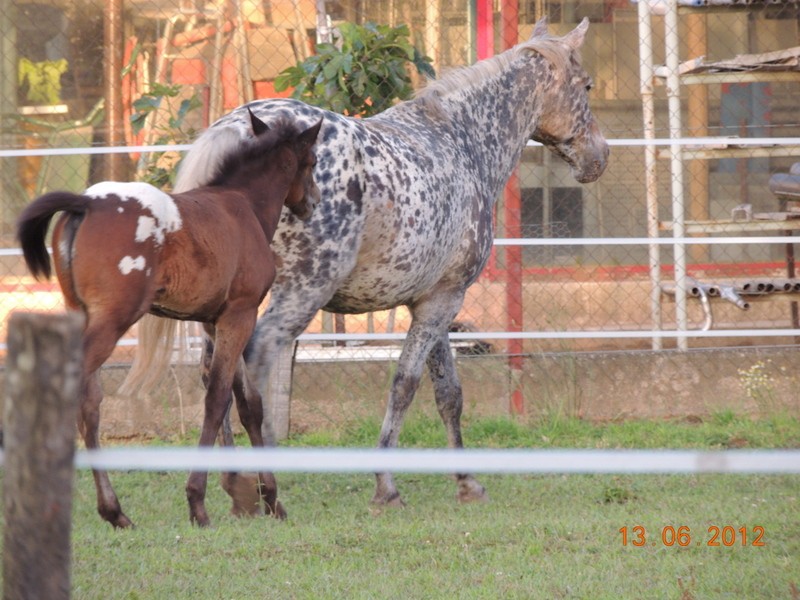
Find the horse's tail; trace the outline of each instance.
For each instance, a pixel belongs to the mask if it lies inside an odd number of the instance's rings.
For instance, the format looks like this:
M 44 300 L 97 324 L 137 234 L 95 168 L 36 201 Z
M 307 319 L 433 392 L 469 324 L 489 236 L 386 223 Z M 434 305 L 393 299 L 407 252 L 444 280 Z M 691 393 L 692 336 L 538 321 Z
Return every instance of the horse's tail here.
M 68 192 L 55 191 L 45 194 L 34 201 L 25 208 L 17 220 L 17 239 L 19 240 L 25 261 L 32 274 L 38 279 L 43 278 L 48 279 L 51 275 L 51 264 L 45 242 L 46 235 L 52 218 L 56 213 L 64 211 L 82 215 L 88 212 L 91 201 L 88 197 Z
M 147 314 L 137 323 L 138 341 L 131 367 L 125 379 L 118 390 L 119 395 L 145 395 L 154 389 L 166 375 L 169 369 L 174 345 L 177 338 L 180 351 L 188 347 L 188 328 L 182 326 L 180 334 L 176 336 L 177 321 Z M 240 143 L 243 134 L 235 127 L 212 127 L 204 132 L 194 143 L 180 164 L 173 192 L 181 193 L 206 184 L 214 177 L 220 164 L 226 155 Z
M 137 344 L 133 361 L 127 375 L 118 389 L 117 394 L 125 396 L 144 396 L 154 389 L 162 380 L 168 371 L 171 361 L 175 335 L 175 320 L 156 317 L 147 313 L 139 321 L 137 325 Z

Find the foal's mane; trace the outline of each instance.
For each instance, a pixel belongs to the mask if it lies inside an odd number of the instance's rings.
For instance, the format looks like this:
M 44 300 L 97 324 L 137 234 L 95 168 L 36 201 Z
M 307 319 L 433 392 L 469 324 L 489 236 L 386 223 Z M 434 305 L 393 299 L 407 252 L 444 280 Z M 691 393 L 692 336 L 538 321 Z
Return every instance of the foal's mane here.
M 564 69 L 570 60 L 570 51 L 553 36 L 548 35 L 527 40 L 500 54 L 468 66 L 457 68 L 446 73 L 441 78 L 430 82 L 416 94 L 416 98 L 427 100 L 444 97 L 454 92 L 462 91 L 502 72 L 519 56 L 526 53 L 536 53 L 541 55 L 557 69 Z
M 218 164 L 214 170 L 214 174 L 206 185 L 211 186 L 219 186 L 223 185 L 244 166 L 253 161 L 263 161 L 267 160 L 266 156 L 285 143 L 294 139 L 300 132 L 294 122 L 287 118 L 282 118 L 271 124 L 269 130 L 262 134 L 242 139 L 236 136 L 236 143 L 232 143 L 229 148 L 222 150 L 224 154 L 219 160 Z

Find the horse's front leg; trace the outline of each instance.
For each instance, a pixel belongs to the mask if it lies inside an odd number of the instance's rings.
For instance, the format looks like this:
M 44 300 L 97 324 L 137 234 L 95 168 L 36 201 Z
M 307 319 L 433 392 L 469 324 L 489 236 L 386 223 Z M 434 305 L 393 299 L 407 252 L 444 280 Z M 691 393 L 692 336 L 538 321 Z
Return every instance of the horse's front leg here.
M 233 472 L 223 472 L 221 476 L 221 485 L 232 500 L 231 513 L 236 516 L 257 516 L 266 513 L 284 520 L 288 514 L 277 499 L 277 485 L 274 475 L 268 471 L 256 474 Z M 247 432 L 253 447 L 261 447 L 265 445 L 261 429 L 263 420 L 263 410 L 262 399 L 248 375 L 244 359 L 240 358 L 233 381 L 233 396 L 237 402 L 237 409 L 242 424 Z M 214 347 L 213 341 L 210 336 L 206 336 L 203 357 L 202 377 L 204 385 L 208 387 L 209 375 Z M 232 447 L 234 443 L 230 423 L 230 409 L 227 409 L 223 420 L 220 445 Z
M 262 432 L 263 412 L 262 398 L 248 374 L 243 358 L 239 363 L 235 375 L 233 388 L 241 423 L 247 433 L 253 447 L 265 447 L 265 442 Z M 279 519 L 285 519 L 287 515 L 286 511 L 277 499 L 277 484 L 274 475 L 270 472 L 260 472 L 256 484 L 256 488 L 267 513 Z M 238 474 L 239 483 L 247 485 L 251 483 L 248 477 Z
M 231 308 L 220 316 L 215 326 L 205 324 L 206 332 L 215 340 L 213 353 L 208 370 L 204 417 L 199 443 L 199 447 L 212 447 L 219 431 L 225 414 L 231 402 L 232 386 L 237 364 L 256 319 L 256 310 L 235 310 Z M 204 505 L 207 483 L 207 472 L 192 471 L 187 481 L 186 490 L 191 522 L 203 526 L 208 526 L 210 521 Z

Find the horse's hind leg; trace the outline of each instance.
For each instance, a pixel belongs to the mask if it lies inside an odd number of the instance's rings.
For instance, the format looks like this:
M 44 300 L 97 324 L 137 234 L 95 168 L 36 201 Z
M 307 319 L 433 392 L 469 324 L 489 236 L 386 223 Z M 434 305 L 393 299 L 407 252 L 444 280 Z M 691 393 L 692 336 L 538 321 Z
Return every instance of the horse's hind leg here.
M 98 370 L 86 382 L 85 389 L 85 401 L 81 407 L 81 423 L 79 428 L 84 439 L 87 449 L 99 449 L 98 437 L 99 425 L 99 405 L 102 399 L 102 392 Z M 106 471 L 100 470 L 92 470 L 97 496 L 97 510 L 101 517 L 116 528 L 126 528 L 133 525 L 129 518 L 124 514 Z
M 264 447 L 265 443 L 262 433 L 263 411 L 262 398 L 249 377 L 243 358 L 238 364 L 233 387 L 240 419 L 253 447 Z M 280 519 L 284 519 L 287 515 L 282 505 L 277 499 L 277 485 L 274 475 L 270 472 L 260 472 L 259 477 L 259 492 L 267 513 Z
M 113 332 L 117 329 L 102 323 L 102 319 L 95 316 L 84 334 L 84 372 L 83 391 L 78 425 L 87 449 L 99 449 L 99 433 L 100 407 L 103 397 L 99 374 L 99 369 L 111 354 L 120 336 Z M 92 470 L 96 489 L 98 511 L 102 518 L 117 528 L 125 528 L 134 525 L 122 511 L 121 506 L 110 482 L 107 472 L 100 470 Z
M 448 437 L 448 447 L 453 448 L 463 448 L 460 421 L 463 403 L 463 397 L 462 388 L 457 373 L 447 334 L 445 332 L 434 346 L 427 359 L 427 365 L 433 384 L 436 403 L 438 411 L 446 428 Z M 455 474 L 458 487 L 457 499 L 462 502 L 488 500 L 485 490 L 470 474 Z
M 393 380 L 388 404 L 379 439 L 379 448 L 396 448 L 405 414 L 412 401 L 418 387 L 427 357 L 437 343 L 446 336 L 448 326 L 457 313 L 463 300 L 463 293 L 457 293 L 450 290 L 440 293 L 433 293 L 422 301 L 411 307 L 412 323 L 408 332 Z M 372 502 L 378 504 L 399 505 L 403 504 L 394 482 L 393 476 L 389 473 L 377 473 L 376 478 L 376 490 Z M 460 431 L 456 427 L 452 432 L 460 443 Z M 456 409 L 452 412 L 456 423 L 460 409 Z

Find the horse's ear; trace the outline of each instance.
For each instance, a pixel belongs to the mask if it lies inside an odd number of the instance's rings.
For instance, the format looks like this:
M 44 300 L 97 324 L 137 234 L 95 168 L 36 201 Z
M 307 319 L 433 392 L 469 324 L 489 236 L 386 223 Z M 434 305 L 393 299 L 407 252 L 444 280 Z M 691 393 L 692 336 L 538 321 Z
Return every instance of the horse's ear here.
M 251 124 L 253 131 L 254 135 L 257 137 L 268 131 L 269 129 L 268 125 L 261 120 L 253 113 L 249 107 L 247 108 L 250 118 Z
M 587 17 L 584 17 L 580 24 L 563 38 L 565 43 L 572 48 L 576 50 L 580 48 L 584 42 L 585 36 L 589 26 L 589 21 Z
M 536 23 L 533 29 L 530 39 L 544 37 L 548 35 L 548 28 L 547 30 L 548 19 L 546 15 L 539 19 Z
M 323 123 L 322 117 L 318 122 L 299 134 L 297 137 L 298 142 L 305 145 L 310 146 L 314 144 Z

